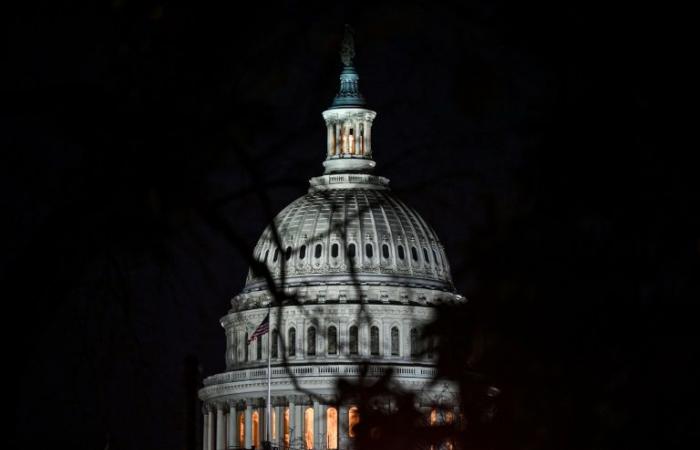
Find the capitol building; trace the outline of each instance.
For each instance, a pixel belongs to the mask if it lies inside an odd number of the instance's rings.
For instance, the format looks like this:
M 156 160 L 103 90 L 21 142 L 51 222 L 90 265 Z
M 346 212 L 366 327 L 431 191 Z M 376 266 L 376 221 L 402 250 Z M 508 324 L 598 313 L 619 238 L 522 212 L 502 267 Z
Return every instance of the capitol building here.
M 327 147 L 323 174 L 311 179 L 308 193 L 284 208 L 260 237 L 253 251 L 254 263 L 242 292 L 231 299 L 231 308 L 221 320 L 226 340 L 226 372 L 206 377 L 199 396 L 203 404 L 203 450 L 262 447 L 268 437 L 273 447 L 308 449 L 352 449 L 355 425 L 361 421 L 361 412 L 349 399 L 337 400 L 337 379 L 357 379 L 365 368 L 366 380 L 378 379 L 391 368 L 393 383 L 415 393 L 428 418 L 437 396 L 454 389 L 447 383 L 431 384 L 436 374 L 432 343 L 422 338 L 422 327 L 434 318 L 436 304 L 465 302 L 454 290 L 447 258 L 436 233 L 416 211 L 391 194 L 388 179 L 375 174 L 371 130 L 377 113 L 369 109 L 359 90 L 359 78 L 351 59 L 355 55 L 350 36 L 345 38 L 339 92 L 323 115 L 327 129 Z M 262 323 L 267 323 L 265 333 L 258 335 Z

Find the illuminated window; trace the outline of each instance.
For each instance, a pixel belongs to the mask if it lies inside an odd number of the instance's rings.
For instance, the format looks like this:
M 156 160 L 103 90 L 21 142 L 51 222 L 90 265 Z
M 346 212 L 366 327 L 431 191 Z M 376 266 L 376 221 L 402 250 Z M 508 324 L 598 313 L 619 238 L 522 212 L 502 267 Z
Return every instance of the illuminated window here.
M 327 341 L 328 349 L 327 347 L 328 354 L 337 354 L 337 328 L 334 326 L 330 326 L 328 329 Z
M 244 447 L 245 443 L 245 416 L 243 412 L 240 412 L 238 415 L 239 441 L 239 445 L 240 447 Z
M 313 449 L 314 445 L 314 409 L 310 407 L 305 410 L 304 415 L 304 438 L 306 449 Z
M 429 422 L 430 426 L 438 424 L 437 423 L 437 417 L 438 417 L 436 408 L 433 408 L 430 413 Z
M 285 406 L 284 410 L 283 421 L 283 436 L 284 446 L 288 448 L 290 447 L 290 425 L 289 408 Z
M 338 413 L 337 409 L 333 407 L 328 407 L 326 414 L 326 420 L 327 428 L 326 437 L 327 441 L 326 444 L 326 448 L 330 450 L 338 449 Z
M 258 411 L 253 411 L 252 416 L 252 442 L 258 449 L 260 446 L 260 439 L 259 424 L 260 424 Z
M 309 327 L 307 330 L 307 355 L 312 356 L 316 355 L 316 331 L 314 327 Z
M 295 356 L 296 344 L 296 331 L 293 327 L 289 329 L 288 334 L 288 355 L 291 356 Z
M 392 327 L 391 330 L 391 355 L 394 356 L 399 356 L 399 331 L 398 327 Z
M 349 353 L 352 355 L 358 355 L 358 326 L 351 326 L 349 329 Z
M 379 328 L 376 326 L 372 326 L 370 330 L 370 351 L 371 355 L 379 355 Z
M 348 409 L 348 417 L 349 421 L 348 426 L 348 435 L 352 438 L 356 436 L 355 427 L 360 421 L 360 417 L 358 407 L 353 406 Z

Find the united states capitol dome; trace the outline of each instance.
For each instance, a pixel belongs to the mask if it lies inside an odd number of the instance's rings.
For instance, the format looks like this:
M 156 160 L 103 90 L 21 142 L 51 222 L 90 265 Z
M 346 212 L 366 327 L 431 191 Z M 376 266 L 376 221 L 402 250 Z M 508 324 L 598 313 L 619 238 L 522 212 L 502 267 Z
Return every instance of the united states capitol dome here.
M 352 282 L 433 288 L 448 291 L 453 290 L 449 267 L 443 248 L 435 232 L 417 212 L 392 195 L 387 185 L 388 179 L 367 174 L 337 174 L 312 179 L 309 192 L 286 207 L 263 233 L 254 250 L 254 257 L 267 265 L 274 278 L 281 279 L 289 286 Z M 246 284 L 246 291 L 264 288 L 265 282 L 262 276 L 254 276 L 251 271 Z

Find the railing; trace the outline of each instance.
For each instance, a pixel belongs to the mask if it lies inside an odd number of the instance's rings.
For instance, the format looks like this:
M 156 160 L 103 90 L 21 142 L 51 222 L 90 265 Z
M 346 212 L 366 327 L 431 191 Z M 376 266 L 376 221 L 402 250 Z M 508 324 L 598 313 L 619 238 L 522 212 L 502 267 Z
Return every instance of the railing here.
M 326 377 L 330 375 L 341 376 L 357 376 L 361 374 L 364 366 L 357 364 L 350 364 L 344 365 L 338 364 L 336 365 L 291 365 L 287 367 L 271 367 L 271 378 L 284 378 L 289 376 L 289 372 L 296 376 L 307 377 Z M 367 375 L 371 377 L 381 377 L 388 370 L 393 370 L 395 375 L 402 377 L 429 379 L 436 375 L 436 369 L 428 367 L 392 366 L 380 366 L 372 365 L 367 368 Z M 211 376 L 204 379 L 204 386 L 208 386 L 244 380 L 259 379 L 267 379 L 267 368 L 255 368 L 235 370 Z

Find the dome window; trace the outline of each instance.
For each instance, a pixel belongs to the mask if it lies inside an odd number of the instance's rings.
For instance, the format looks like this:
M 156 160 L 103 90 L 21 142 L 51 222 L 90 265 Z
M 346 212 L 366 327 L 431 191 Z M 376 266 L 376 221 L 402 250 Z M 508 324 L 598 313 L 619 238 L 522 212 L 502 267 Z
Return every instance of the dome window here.
M 398 256 L 400 260 L 404 260 L 405 256 L 404 249 L 402 245 L 399 245 L 398 248 Z
M 289 246 L 286 248 L 285 255 L 285 260 L 287 260 L 288 261 L 291 257 L 292 253 L 292 249 L 291 246 Z
M 305 257 L 306 249 L 306 245 L 302 245 L 299 251 L 299 259 L 303 260 Z
M 384 258 L 387 259 L 388 259 L 390 255 L 389 251 L 389 247 L 387 244 L 383 244 L 382 247 L 382 253 Z
M 269 250 L 270 249 L 266 250 L 263 262 L 265 262 L 266 263 L 268 259 L 269 254 Z
M 279 254 L 279 248 L 276 248 L 273 255 L 273 262 L 277 262 Z
M 425 262 L 428 263 L 429 263 L 429 257 L 428 252 L 426 248 L 423 248 L 423 253 Z
M 356 247 L 354 243 L 350 243 L 348 247 L 348 257 L 352 259 L 353 258 L 355 258 L 356 254 Z
M 307 330 L 307 356 L 316 356 L 316 329 L 313 327 L 309 327 Z
M 366 255 L 368 258 L 372 258 L 373 256 L 373 247 L 372 245 L 368 243 L 369 244 L 366 244 L 365 252 L 366 250 Z
M 294 327 L 293 327 L 288 330 L 288 355 L 291 356 L 295 356 L 296 350 L 296 331 Z
M 353 325 L 349 329 L 349 351 L 350 355 L 358 355 L 358 327 Z
M 334 258 L 338 257 L 338 253 L 339 247 L 337 243 L 334 243 L 331 247 L 331 256 Z
M 376 326 L 372 326 L 370 329 L 370 351 L 371 355 L 375 356 L 379 355 L 379 328 Z
M 394 356 L 399 356 L 400 352 L 399 351 L 399 331 L 398 327 L 392 327 L 391 330 L 391 355 Z
M 322 253 L 322 246 L 321 244 L 317 244 L 315 247 L 315 251 L 314 255 L 316 259 L 319 259 L 321 257 Z
M 417 262 L 418 260 L 418 253 L 415 247 L 411 247 L 411 253 L 413 260 Z
M 337 354 L 337 327 L 333 326 L 328 327 L 327 342 L 328 347 L 327 348 L 328 354 L 334 355 Z

